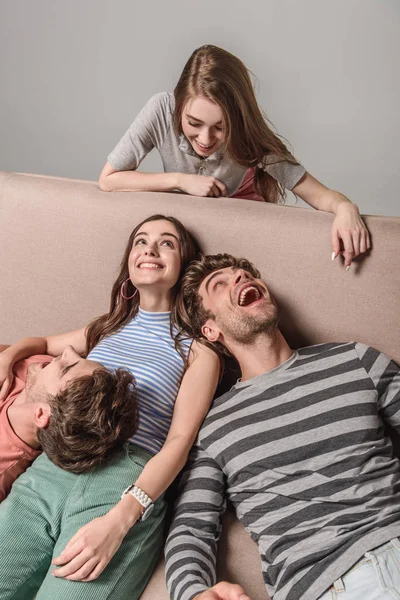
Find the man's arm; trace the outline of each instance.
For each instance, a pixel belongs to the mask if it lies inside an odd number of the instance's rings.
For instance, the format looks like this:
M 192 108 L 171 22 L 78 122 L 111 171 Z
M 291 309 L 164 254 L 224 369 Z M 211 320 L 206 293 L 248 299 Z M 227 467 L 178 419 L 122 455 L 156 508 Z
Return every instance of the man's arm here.
M 226 507 L 224 495 L 224 478 L 223 473 L 215 461 L 211 458 L 200 447 L 194 447 L 190 454 L 188 462 L 182 477 L 179 490 L 180 494 L 175 510 L 174 517 L 168 537 L 166 547 L 166 575 L 169 592 L 172 600 L 192 600 L 197 595 L 213 586 L 216 580 L 216 557 L 217 543 L 221 530 L 222 517 Z
M 356 349 L 365 370 L 372 381 L 378 393 L 378 405 L 382 419 L 400 433 L 400 367 L 388 356 L 370 347 L 360 344 L 356 344 Z

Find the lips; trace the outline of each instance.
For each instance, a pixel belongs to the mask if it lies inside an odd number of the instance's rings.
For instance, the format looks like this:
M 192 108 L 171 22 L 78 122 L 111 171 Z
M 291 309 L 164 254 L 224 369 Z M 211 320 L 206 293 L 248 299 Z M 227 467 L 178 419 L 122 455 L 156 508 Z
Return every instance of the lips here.
M 164 268 L 163 265 L 160 264 L 155 262 L 148 261 L 144 261 L 138 264 L 138 266 L 139 269 L 149 269 L 160 270 Z
M 241 286 L 238 291 L 237 296 L 237 302 L 240 307 L 247 307 L 251 305 L 259 300 L 263 297 L 263 292 L 257 284 L 253 283 L 248 283 Z
M 207 146 L 203 145 L 196 140 L 194 140 L 199 149 L 204 152 L 209 152 L 216 146 L 216 142 L 215 142 L 212 144 Z

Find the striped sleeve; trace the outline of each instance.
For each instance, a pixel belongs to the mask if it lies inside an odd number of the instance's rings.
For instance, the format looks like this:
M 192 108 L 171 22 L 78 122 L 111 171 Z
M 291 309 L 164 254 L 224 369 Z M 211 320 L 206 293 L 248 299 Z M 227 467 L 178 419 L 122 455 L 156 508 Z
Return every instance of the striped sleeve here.
M 390 425 L 400 433 L 400 367 L 388 356 L 370 347 L 360 344 L 356 344 L 355 348 L 365 369 L 373 383 L 378 393 L 378 403 L 381 415 L 384 421 Z
M 222 527 L 222 517 L 226 507 L 224 476 L 222 471 L 216 462 L 212 459 L 200 447 L 193 447 L 180 483 L 179 496 L 166 545 L 166 572 L 167 586 L 172 600 L 191 600 L 198 594 L 213 586 L 216 581 L 216 558 L 217 544 Z

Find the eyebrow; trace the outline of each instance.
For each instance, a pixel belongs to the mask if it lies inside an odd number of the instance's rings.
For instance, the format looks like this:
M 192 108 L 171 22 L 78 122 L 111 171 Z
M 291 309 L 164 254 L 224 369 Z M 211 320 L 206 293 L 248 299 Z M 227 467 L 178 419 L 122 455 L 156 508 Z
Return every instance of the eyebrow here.
M 205 285 L 205 288 L 207 292 L 210 284 L 213 279 L 219 275 L 221 275 L 223 272 L 220 270 L 215 272 L 210 276 Z
M 180 240 L 179 239 L 176 235 L 173 234 L 168 232 L 165 232 L 160 234 L 160 237 L 164 236 L 168 236 L 172 237 L 179 243 Z M 135 239 L 139 236 L 148 236 L 149 234 L 145 232 L 138 232 L 135 236 L 134 240 Z
M 66 374 L 70 369 L 78 364 L 79 360 L 74 363 L 68 366 L 63 368 L 61 372 L 61 377 L 64 377 Z
M 199 123 L 204 124 L 204 122 L 187 113 L 186 112 L 186 117 Z M 222 125 L 222 120 L 221 120 L 217 122 L 216 121 L 215 125 Z

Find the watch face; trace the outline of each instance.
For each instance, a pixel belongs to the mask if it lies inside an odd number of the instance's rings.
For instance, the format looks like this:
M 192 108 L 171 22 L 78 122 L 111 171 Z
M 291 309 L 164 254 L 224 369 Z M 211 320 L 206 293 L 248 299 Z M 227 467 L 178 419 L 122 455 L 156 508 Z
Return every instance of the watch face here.
M 154 503 L 151 503 L 144 511 L 141 517 L 141 521 L 144 521 L 150 516 L 154 509 Z

